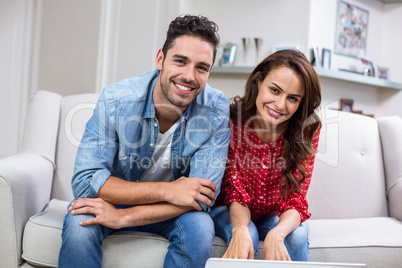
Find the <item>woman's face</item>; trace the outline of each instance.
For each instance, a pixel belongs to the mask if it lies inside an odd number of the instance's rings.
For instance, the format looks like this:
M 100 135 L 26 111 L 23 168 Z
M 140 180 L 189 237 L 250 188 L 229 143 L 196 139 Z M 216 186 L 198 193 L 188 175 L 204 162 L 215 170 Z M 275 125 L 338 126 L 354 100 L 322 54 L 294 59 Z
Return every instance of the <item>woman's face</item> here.
M 273 70 L 267 75 L 263 81 L 258 83 L 258 94 L 256 100 L 257 116 L 273 127 L 286 129 L 289 120 L 297 110 L 303 98 L 305 92 L 301 78 L 296 72 L 289 68 L 284 66 L 282 66 Z

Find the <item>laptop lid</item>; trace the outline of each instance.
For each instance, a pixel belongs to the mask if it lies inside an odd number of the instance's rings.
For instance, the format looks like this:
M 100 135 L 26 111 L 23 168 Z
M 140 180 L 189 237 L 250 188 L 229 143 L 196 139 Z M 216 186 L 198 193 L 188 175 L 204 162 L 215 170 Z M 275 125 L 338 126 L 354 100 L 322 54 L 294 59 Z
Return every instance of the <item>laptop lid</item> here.
M 211 258 L 207 261 L 205 268 L 347 268 L 368 267 L 364 264 L 344 263 L 335 263 L 313 262 L 303 262 L 279 261 L 257 260 L 235 259 Z

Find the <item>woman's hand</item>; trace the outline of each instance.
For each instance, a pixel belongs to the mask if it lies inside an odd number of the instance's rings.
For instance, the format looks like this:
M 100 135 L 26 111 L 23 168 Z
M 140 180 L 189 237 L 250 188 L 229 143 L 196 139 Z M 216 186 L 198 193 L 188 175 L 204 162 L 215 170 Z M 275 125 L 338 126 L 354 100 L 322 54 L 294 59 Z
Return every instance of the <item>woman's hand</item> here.
M 239 225 L 241 226 L 234 227 L 232 231 L 232 238 L 230 243 L 223 257 L 223 258 L 246 259 L 254 259 L 254 250 L 253 243 L 248 227 L 244 225 Z
M 291 259 L 284 243 L 285 235 L 286 234 L 278 232 L 275 228 L 268 232 L 268 233 L 264 241 L 263 248 L 263 259 L 266 260 L 276 260 L 291 261 Z

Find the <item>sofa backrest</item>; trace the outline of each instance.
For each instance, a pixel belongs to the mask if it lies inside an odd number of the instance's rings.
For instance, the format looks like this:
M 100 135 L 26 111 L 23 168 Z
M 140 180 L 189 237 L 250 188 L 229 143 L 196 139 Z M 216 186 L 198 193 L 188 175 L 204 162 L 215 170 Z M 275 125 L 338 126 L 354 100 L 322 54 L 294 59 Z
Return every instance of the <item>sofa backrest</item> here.
M 329 110 L 323 110 L 321 116 L 323 127 L 320 137 L 320 141 L 310 188 L 308 192 L 309 210 L 312 214 L 312 218 L 348 218 L 371 217 L 388 215 L 381 144 L 377 122 L 375 119 L 359 115 Z M 52 191 L 52 198 L 71 201 L 73 197 L 71 186 L 75 158 L 80 140 L 84 132 L 86 123 L 92 115 L 99 94 L 78 94 L 64 97 L 61 102 L 61 108 L 55 158 L 56 167 Z
M 92 115 L 97 101 L 99 97 L 99 94 L 92 93 L 94 94 L 83 94 L 66 96 L 62 99 L 60 116 L 58 137 L 56 151 L 55 161 L 56 167 L 52 191 L 52 198 L 63 200 L 70 201 L 74 198 L 72 193 L 71 182 L 74 168 L 74 164 L 76 155 L 80 141 L 84 132 L 86 123 Z
M 351 113 L 341 112 L 333 110 L 322 110 L 321 117 L 323 125 L 311 183 L 307 196 L 309 204 L 309 210 L 312 215 L 312 219 L 356 218 L 369 217 L 388 216 L 388 211 L 383 160 L 380 136 L 377 121 L 369 117 Z

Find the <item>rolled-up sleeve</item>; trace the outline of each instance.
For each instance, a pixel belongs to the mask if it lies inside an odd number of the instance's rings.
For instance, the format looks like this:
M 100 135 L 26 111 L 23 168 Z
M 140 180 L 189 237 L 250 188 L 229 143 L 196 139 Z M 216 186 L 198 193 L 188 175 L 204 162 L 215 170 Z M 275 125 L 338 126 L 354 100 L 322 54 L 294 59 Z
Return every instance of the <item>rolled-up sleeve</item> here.
M 114 158 L 118 148 L 114 114 L 115 108 L 114 103 L 111 96 L 104 91 L 100 96 L 92 116 L 88 121 L 79 147 L 77 153 L 72 181 L 72 185 L 73 193 L 76 199 L 87 197 L 97 197 L 99 190 L 110 176 Z
M 219 112 L 215 117 L 211 119 L 212 124 L 215 126 L 211 136 L 195 153 L 192 158 L 190 164 L 190 172 L 189 177 L 198 177 L 211 180 L 215 185 L 217 189 L 215 193 L 217 195 L 219 194 L 222 180 L 224 174 L 227 157 L 230 136 L 229 121 L 229 100 L 225 98 L 221 98 L 221 101 L 219 105 Z M 210 212 L 210 207 L 202 202 L 198 202 L 204 211 Z M 212 202 L 214 204 L 213 199 Z

